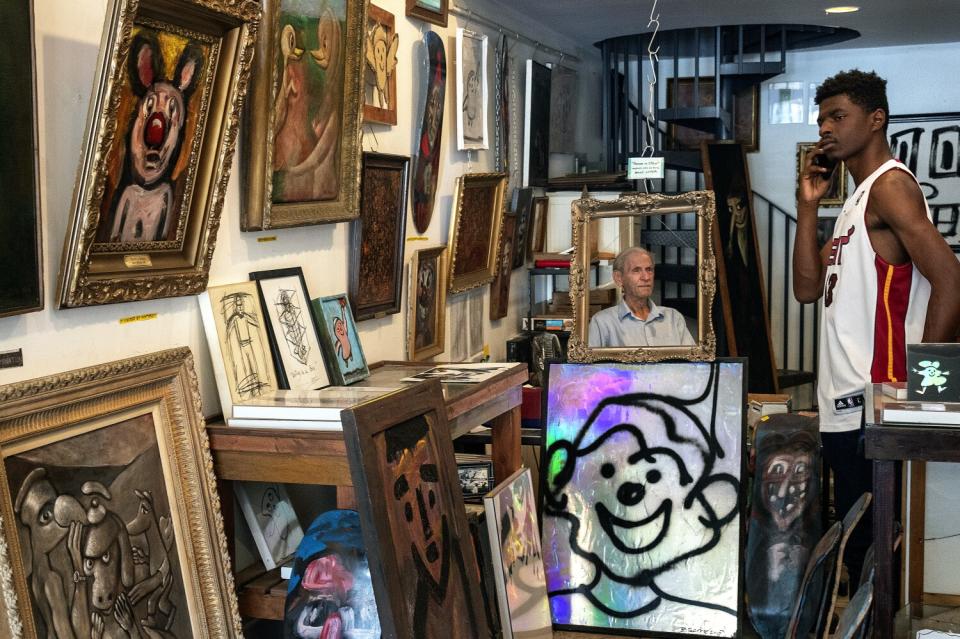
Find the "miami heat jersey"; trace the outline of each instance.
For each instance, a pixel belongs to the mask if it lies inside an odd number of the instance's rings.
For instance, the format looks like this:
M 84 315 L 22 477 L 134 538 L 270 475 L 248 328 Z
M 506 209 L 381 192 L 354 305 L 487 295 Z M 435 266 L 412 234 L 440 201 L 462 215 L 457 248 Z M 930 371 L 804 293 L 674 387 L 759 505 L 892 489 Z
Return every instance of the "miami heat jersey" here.
M 901 162 L 891 159 L 878 168 L 860 184 L 845 204 L 836 222 L 826 272 L 820 320 L 818 387 L 817 391 L 821 431 L 840 432 L 859 428 L 863 408 L 865 385 L 870 382 L 902 381 L 906 379 L 906 343 L 921 342 L 930 292 L 930 284 L 910 262 L 900 265 L 888 265 L 873 249 L 865 223 L 865 215 L 871 187 L 879 176 L 890 170 L 907 170 Z

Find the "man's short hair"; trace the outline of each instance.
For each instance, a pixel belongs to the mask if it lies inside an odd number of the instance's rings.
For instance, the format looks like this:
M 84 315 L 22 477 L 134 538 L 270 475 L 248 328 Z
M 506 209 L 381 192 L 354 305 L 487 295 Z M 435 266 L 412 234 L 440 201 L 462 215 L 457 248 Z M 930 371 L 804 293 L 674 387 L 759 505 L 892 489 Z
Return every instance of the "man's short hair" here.
M 656 260 L 654 255 L 648 250 L 642 247 L 632 246 L 621 251 L 615 258 L 612 266 L 612 270 L 622 273 L 624 272 L 625 263 L 630 255 L 638 252 L 649 257 L 653 265 L 656 266 Z
M 889 110 L 886 88 L 887 81 L 879 76 L 874 72 L 866 72 L 854 69 L 845 72 L 841 72 L 825 80 L 817 89 L 815 99 L 816 104 L 820 105 L 825 99 L 839 95 L 846 95 L 851 101 L 869 112 L 882 109 L 888 122 Z M 887 130 L 885 121 L 884 130 Z

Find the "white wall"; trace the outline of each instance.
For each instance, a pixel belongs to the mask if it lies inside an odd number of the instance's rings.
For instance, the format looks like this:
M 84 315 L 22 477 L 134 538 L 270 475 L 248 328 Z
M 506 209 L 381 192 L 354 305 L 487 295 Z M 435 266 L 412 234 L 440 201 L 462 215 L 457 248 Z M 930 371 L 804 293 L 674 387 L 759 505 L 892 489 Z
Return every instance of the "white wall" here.
M 194 351 L 201 382 L 204 414 L 218 414 L 219 404 L 196 300 L 190 297 L 64 310 L 55 309 L 55 291 L 63 239 L 67 229 L 72 195 L 107 0 L 37 0 L 35 4 L 35 26 L 41 201 L 43 224 L 45 311 L 0 320 L 0 351 L 23 348 L 24 367 L 0 371 L 0 385 L 185 344 Z M 421 49 L 422 32 L 430 28 L 443 36 L 447 54 L 448 82 L 438 194 L 433 217 L 424 239 L 408 239 L 406 252 L 446 242 L 455 178 L 463 173 L 489 171 L 494 169 L 493 150 L 468 153 L 456 151 L 454 37 L 459 21 L 452 13 L 446 30 L 404 17 L 404 0 L 379 0 L 376 4 L 395 14 L 400 41 L 397 83 L 399 102 L 397 126 L 364 125 L 363 150 L 406 155 L 412 154 L 422 100 L 421 84 L 426 68 L 413 54 Z M 233 166 L 210 276 L 210 286 L 246 280 L 250 271 L 301 265 L 310 294 L 315 297 L 346 291 L 349 226 L 345 223 L 257 233 L 239 232 L 239 165 Z M 581 57 L 581 88 L 599 84 L 599 56 L 591 45 L 583 48 L 505 7 L 475 0 L 469 6 L 509 28 Z M 465 304 L 468 295 L 483 297 L 484 337 L 495 359 L 505 356 L 505 340 L 519 331 L 519 319 L 526 309 L 526 272 L 518 269 L 513 275 L 510 312 L 505 319 L 491 323 L 486 319 L 489 307 L 489 286 L 448 298 L 448 305 Z M 401 313 L 359 323 L 359 330 L 367 361 L 405 358 L 405 314 Z M 599 108 L 596 90 L 581 90 L 580 120 L 594 122 Z M 531 56 L 546 63 L 557 59 L 512 38 L 511 54 L 519 61 Z M 490 84 L 494 83 L 492 57 L 498 32 L 470 22 L 467 27 L 490 34 Z M 120 325 L 119 319 L 156 312 L 157 319 Z M 437 358 L 449 357 L 452 348 L 448 334 L 446 352 Z M 276 242 L 257 242 L 263 236 L 276 236 Z M 585 142 L 583 147 L 599 149 L 599 142 Z M 417 234 L 408 218 L 408 238 Z M 235 160 L 242 163 L 244 154 L 240 148 Z M 492 110 L 488 129 L 493 140 Z

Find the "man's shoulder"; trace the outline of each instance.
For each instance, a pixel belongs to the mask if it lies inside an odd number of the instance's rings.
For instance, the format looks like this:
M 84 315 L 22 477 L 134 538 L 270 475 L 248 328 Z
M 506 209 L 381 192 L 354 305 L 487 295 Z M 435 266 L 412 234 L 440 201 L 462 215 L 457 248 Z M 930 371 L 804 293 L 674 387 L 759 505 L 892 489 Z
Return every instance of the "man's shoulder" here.
M 591 321 L 598 320 L 618 320 L 620 316 L 620 312 L 619 311 L 620 305 L 618 304 L 598 311 L 592 316 Z

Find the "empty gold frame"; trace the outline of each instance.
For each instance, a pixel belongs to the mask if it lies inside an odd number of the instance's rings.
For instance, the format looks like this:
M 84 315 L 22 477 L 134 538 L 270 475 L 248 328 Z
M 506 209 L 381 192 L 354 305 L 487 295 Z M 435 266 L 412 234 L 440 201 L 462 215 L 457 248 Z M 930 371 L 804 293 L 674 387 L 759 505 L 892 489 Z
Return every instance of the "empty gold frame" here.
M 604 361 L 637 362 L 677 359 L 697 361 L 709 361 L 715 359 L 716 343 L 711 313 L 716 287 L 716 264 L 711 239 L 711 232 L 715 210 L 714 194 L 710 191 L 695 191 L 677 195 L 651 194 L 629 194 L 609 203 L 587 197 L 572 202 L 572 217 L 574 252 L 570 273 L 570 296 L 573 309 L 573 328 L 568 347 L 568 360 L 574 362 L 591 362 Z M 627 222 L 643 222 L 642 217 L 695 214 L 696 224 L 696 286 L 695 303 L 697 332 L 694 346 L 672 345 L 659 346 L 589 347 L 590 280 L 592 267 L 590 246 L 603 225 L 593 222 L 617 219 L 621 244 L 618 250 L 644 244 L 643 232 Z

